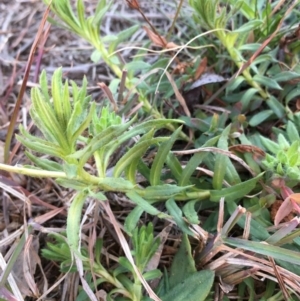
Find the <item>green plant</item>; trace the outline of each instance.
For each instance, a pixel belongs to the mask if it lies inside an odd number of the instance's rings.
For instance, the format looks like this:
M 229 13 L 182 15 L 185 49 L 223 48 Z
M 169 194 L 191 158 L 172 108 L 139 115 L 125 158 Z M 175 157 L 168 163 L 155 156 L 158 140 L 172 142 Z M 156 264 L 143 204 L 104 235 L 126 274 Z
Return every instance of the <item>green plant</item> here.
M 74 12 L 69 0 L 57 0 L 51 1 L 45 0 L 46 4 L 50 5 L 52 10 L 56 16 L 60 18 L 63 23 L 58 23 L 53 20 L 55 19 L 50 19 L 51 22 L 71 31 L 88 41 L 95 49 L 90 58 L 95 62 L 99 61 L 101 59 L 113 72 L 117 78 L 115 80 L 115 85 L 120 84 L 123 76 L 123 70 L 126 70 L 126 75 L 124 83 L 125 87 L 130 91 L 131 95 L 138 93 L 138 100 L 142 103 L 144 111 L 156 118 L 165 118 L 150 102 L 147 97 L 149 87 L 142 83 L 138 85 L 140 81 L 135 75 L 136 70 L 140 71 L 150 69 L 151 66 L 138 57 L 131 62 L 124 65 L 115 52 L 119 44 L 128 39 L 139 27 L 139 25 L 135 25 L 122 31 L 116 36 L 108 36 L 102 37 L 100 31 L 101 23 L 111 4 L 104 0 L 99 1 L 94 15 L 87 17 L 85 15 L 85 9 L 83 1 L 81 0 L 76 1 L 76 12 Z M 167 124 L 166 127 L 174 131 L 175 129 L 173 124 Z M 182 131 L 180 134 L 183 139 L 188 140 L 188 138 Z
M 280 133 L 277 137 L 278 142 L 277 143 L 267 138 L 261 137 L 263 146 L 270 152 L 266 154 L 266 158 L 262 162 L 263 167 L 271 173 L 275 177 L 280 177 L 285 179 L 286 185 L 292 187 L 297 184 L 300 179 L 300 159 L 299 155 L 300 145 L 300 140 L 298 132 L 294 124 L 290 120 L 287 124 L 286 132 L 287 132 L 288 139 L 286 139 L 284 135 Z
M 101 252 L 103 241 L 99 238 L 96 242 L 94 252 L 94 261 L 91 262 L 87 248 L 81 248 L 81 258 L 88 282 L 91 288 L 95 291 L 100 284 L 105 283 L 109 283 L 114 287 L 107 296 L 108 300 L 113 300 L 114 295 L 121 295 L 128 300 L 142 300 L 143 294 L 143 286 L 131 264 L 125 257 L 119 257 L 119 266 L 113 270 L 109 270 L 102 265 Z M 151 223 L 146 226 L 142 226 L 140 229 L 136 228 L 132 236 L 133 246 L 132 254 L 138 270 L 143 276 L 147 280 L 155 279 L 161 276 L 161 272 L 158 270 L 145 271 L 146 266 L 156 251 L 159 245 L 159 239 L 154 239 L 153 228 Z M 48 242 L 46 247 L 41 251 L 44 258 L 60 262 L 60 268 L 62 272 L 75 272 L 77 269 L 68 244 L 65 237 L 57 235 L 53 235 L 54 242 Z M 89 300 L 83 288 L 76 300 Z M 97 276 L 96 282 L 93 282 L 92 274 Z
M 192 29 L 200 26 L 207 32 L 191 39 L 185 46 L 194 44 L 200 38 L 207 50 L 208 64 L 202 54 L 194 60 L 196 53 L 187 52 L 191 61 L 184 61 L 183 74 L 171 76 L 167 71 L 173 61 L 180 66 L 179 54 L 186 47 L 181 47 L 171 59 L 162 55 L 153 66 L 138 56 L 125 65 L 116 53 L 119 47 L 139 26 L 133 26 L 114 36 L 102 36 L 100 30 L 102 20 L 111 5 L 103 0 L 99 1 L 93 16 L 85 18 L 84 1 L 78 0 L 74 11 L 69 0 L 45 1 L 62 21 L 60 25 L 88 41 L 95 49 L 91 57 L 93 61 L 103 60 L 117 78 L 111 82 L 109 99 L 114 105 L 115 112 L 111 112 L 108 106 L 98 107 L 87 94 L 87 79 L 83 80 L 81 89 L 74 83 L 63 82 L 61 69 L 54 72 L 49 92 L 45 71 L 40 76 L 40 87 L 31 90 L 32 105 L 30 115 L 44 137 L 31 136 L 21 125 L 17 139 L 27 148 L 26 154 L 35 166 L 0 166 L 4 170 L 40 177 L 53 177 L 60 186 L 76 191 L 68 212 L 66 237 L 56 235 L 43 251 L 45 258 L 61 262 L 61 272 L 84 271 L 86 278 L 81 278 L 82 288 L 77 300 L 87 300 L 104 282 L 110 284 L 107 300 L 160 300 L 167 301 L 196 300 L 212 300 L 214 275 L 238 289 L 238 298 L 255 298 L 254 280 L 250 277 L 257 272 L 234 263 L 236 255 L 252 256 L 251 264 L 270 274 L 268 262 L 264 261 L 265 269 L 260 265 L 265 255 L 271 257 L 281 267 L 299 275 L 299 240 L 296 220 L 290 221 L 287 228 L 269 229 L 272 225 L 269 209 L 279 195 L 288 203 L 280 208 L 299 211 L 297 189 L 299 178 L 299 114 L 292 111 L 293 102 L 299 94 L 299 87 L 293 83 L 300 75 L 297 65 L 297 43 L 290 43 L 288 37 L 276 48 L 286 31 L 278 29 L 287 16 L 282 9 L 272 18 L 274 8 L 265 1 L 189 1 L 195 19 L 188 21 Z M 88 249 L 81 241 L 80 219 L 87 199 L 97 202 L 108 214 L 117 234 L 126 257 L 119 257 L 117 267 L 104 266 L 101 253 L 105 241 L 98 239 L 92 251 L 95 259 L 92 263 Z M 155 294 L 149 289 L 146 281 L 162 277 L 158 269 L 148 271 L 147 266 L 159 246 L 159 240 L 154 238 L 153 225 L 139 227 L 143 213 L 170 221 L 183 233 L 179 250 L 172 261 L 169 273 L 165 271 Z M 227 92 L 219 98 L 217 106 L 206 106 L 216 98 L 215 83 L 200 93 L 209 97 L 189 111 L 179 89 L 190 81 L 197 79 L 196 72 L 203 62 L 220 74 L 224 70 L 233 77 L 223 86 Z M 125 197 L 136 205 L 124 218 L 124 230 L 132 244 L 131 252 L 110 208 L 111 193 Z M 175 120 L 177 104 L 173 104 L 167 115 L 173 119 L 165 119 L 164 102 L 157 102 L 158 81 L 162 99 L 169 101 L 174 92 L 186 115 Z M 283 129 L 274 129 L 278 143 L 260 136 L 255 127 L 279 119 Z M 136 94 L 142 106 L 137 115 L 129 120 L 125 117 L 135 99 Z M 153 32 L 147 32 L 151 41 L 159 40 L 158 47 L 166 47 L 164 38 L 151 27 Z M 275 297 L 277 292 L 271 279 L 266 281 L 265 298 Z M 288 46 L 291 50 L 291 56 L 284 56 L 285 72 L 281 70 L 283 64 L 278 57 Z M 203 241 L 203 247 L 192 247 L 187 235 Z M 115 101 L 116 95 L 120 104 L 125 98 L 130 100 L 119 111 Z M 279 211 L 275 225 L 286 214 Z M 261 149 L 252 151 L 251 144 L 267 151 L 266 156 Z M 243 151 L 237 154 L 231 149 L 238 146 Z M 190 141 L 191 149 L 181 150 L 187 146 L 183 142 Z M 123 84 L 129 92 L 124 98 Z M 216 51 L 210 51 L 207 45 L 213 45 Z M 140 49 L 138 54 L 144 54 L 147 49 Z M 7 271 L 0 282 L 5 283 Z M 235 237 L 228 236 L 233 228 Z M 136 77 L 136 71 L 141 72 L 141 78 Z M 273 185 L 280 178 L 280 186 Z M 223 225 L 223 215 L 228 221 Z M 168 80 L 161 78 L 166 73 Z M 227 262 L 230 253 L 232 261 Z M 263 161 L 257 154 L 264 156 Z M 189 137 L 184 133 L 189 130 Z M 20 252 L 20 247 L 13 257 Z

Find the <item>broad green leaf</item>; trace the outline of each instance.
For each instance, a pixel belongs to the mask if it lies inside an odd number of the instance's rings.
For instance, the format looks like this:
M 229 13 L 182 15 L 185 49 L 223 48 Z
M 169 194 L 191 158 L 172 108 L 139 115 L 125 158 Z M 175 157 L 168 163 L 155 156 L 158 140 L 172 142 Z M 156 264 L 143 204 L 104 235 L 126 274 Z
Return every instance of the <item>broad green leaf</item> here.
M 240 75 L 241 76 L 237 76 L 239 77 L 233 79 L 227 87 L 226 90 L 227 95 L 228 93 L 233 91 L 237 89 L 245 80 L 245 78 L 244 77 Z
M 244 1 L 243 0 L 243 4 L 240 9 L 241 9 L 242 14 L 249 20 L 251 20 L 256 19 L 256 15 L 255 6 L 249 5 L 248 2 Z
M 141 123 L 137 125 L 131 129 L 126 133 L 125 132 L 124 139 L 122 135 L 123 142 L 137 135 L 146 133 L 151 130 L 153 129 L 157 130 L 164 127 L 167 127 L 168 124 L 174 123 L 178 123 L 183 124 L 184 122 L 180 120 L 176 119 L 158 119 L 154 120 L 151 120 Z
M 286 131 L 289 139 L 292 142 L 300 139 L 299 133 L 294 123 L 289 120 L 287 123 Z
M 162 276 L 162 272 L 160 270 L 156 269 L 155 270 L 151 270 L 143 274 L 143 276 L 146 281 L 150 281 L 151 280 L 160 278 Z M 149 301 L 153 300 L 151 299 L 149 299 Z M 144 299 L 142 300 L 144 301 Z
M 125 169 L 125 175 L 126 179 L 127 179 L 133 183 L 136 183 L 136 173 L 138 169 L 138 165 L 141 160 L 141 159 L 143 152 L 141 152 L 140 155 L 140 157 L 137 156 L 133 161 L 132 159 L 130 163 Z M 150 139 L 152 139 L 155 129 L 151 130 L 147 133 L 142 136 L 142 137 L 135 146 L 132 147 L 131 150 L 138 144 L 145 143 Z M 119 161 L 117 164 L 121 164 L 122 163 L 118 163 L 123 159 L 124 155 Z M 139 151 L 140 147 L 140 145 L 138 148 Z
M 189 201 L 183 206 L 182 210 L 185 216 L 190 223 L 195 224 L 199 224 L 200 221 L 199 220 L 198 215 L 195 209 L 195 204 L 200 200 L 192 200 L 194 201 Z
M 276 115 L 279 119 L 283 119 L 286 115 L 286 111 L 284 107 L 280 101 L 276 98 L 274 96 L 270 95 L 268 101 L 267 99 L 266 103 L 269 107 Z
M 116 42 L 118 39 L 119 38 L 115 35 L 107 35 L 101 39 L 101 42 L 104 43 L 109 43 Z
M 278 143 L 281 149 L 288 149 L 290 147 L 290 143 L 287 140 L 284 135 L 280 133 L 277 138 Z
M 214 277 L 214 272 L 209 270 L 203 270 L 193 274 L 184 280 L 179 284 L 163 296 L 160 296 L 161 300 L 164 301 L 204 301 L 207 297 L 212 288 Z
M 246 92 L 244 93 L 243 94 L 240 101 L 241 101 L 242 105 L 242 112 L 248 110 L 252 102 L 254 95 L 257 94 L 258 90 L 259 89 L 253 88 L 248 88 Z
M 124 69 L 128 71 L 128 72 L 133 71 L 139 71 L 143 72 L 144 70 L 148 70 L 151 66 L 150 64 L 145 62 L 141 60 L 137 61 L 133 61 L 129 63 L 127 63 L 124 67 Z
M 197 272 L 191 250 L 191 246 L 187 235 L 183 234 L 181 238 L 181 243 L 179 249 L 173 259 L 169 274 L 169 289 L 171 290 L 178 285 L 187 278 L 193 274 Z
M 168 155 L 180 132 L 181 132 L 182 127 L 179 127 L 171 136 L 168 140 L 162 143 L 161 144 L 158 150 L 152 165 L 150 172 L 150 182 L 152 186 L 159 185 L 161 181 L 162 170 Z
M 260 112 L 251 117 L 251 119 L 249 121 L 249 125 L 253 127 L 255 127 L 259 125 L 268 119 L 274 116 L 274 112 L 271 110 L 264 110 Z
M 116 40 L 111 43 L 109 47 L 109 53 L 112 53 L 121 42 L 130 40 L 131 39 L 133 34 L 140 28 L 140 25 L 138 24 L 136 25 L 134 25 L 118 33 L 117 37 L 116 35 Z
M 263 145 L 266 149 L 272 153 L 276 154 L 276 153 L 280 151 L 280 147 L 279 144 L 269 139 L 262 136 L 260 136 L 261 141 Z
M 261 44 L 259 43 L 251 43 L 249 44 L 245 44 L 240 46 L 239 49 L 241 51 L 252 51 L 254 52 L 258 50 L 261 46 Z M 271 49 L 268 47 L 267 47 L 263 50 L 266 52 L 270 51 Z
M 181 209 L 178 206 L 173 198 L 170 198 L 166 203 L 166 207 L 169 213 L 173 218 L 176 223 L 177 226 L 185 233 L 192 236 L 194 235 L 192 231 L 189 229 L 188 225 L 184 219 L 183 218 Z
M 98 50 L 96 49 L 92 52 L 91 57 L 91 61 L 95 63 L 97 63 L 101 60 L 102 56 L 102 53 Z
M 136 227 L 144 210 L 143 208 L 137 205 L 134 209 L 132 209 L 126 218 L 124 224 L 124 228 L 128 235 L 131 236 L 133 235 L 133 231 Z

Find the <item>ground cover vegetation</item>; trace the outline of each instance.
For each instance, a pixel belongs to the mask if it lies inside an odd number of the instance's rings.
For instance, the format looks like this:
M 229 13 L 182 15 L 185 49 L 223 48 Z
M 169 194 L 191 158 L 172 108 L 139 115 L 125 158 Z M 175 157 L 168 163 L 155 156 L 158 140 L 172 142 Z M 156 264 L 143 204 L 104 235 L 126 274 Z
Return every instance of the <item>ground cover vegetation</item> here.
M 91 12 L 84 0 L 44 0 L 45 14 L 30 53 L 24 78 L 7 133 L 4 157 L 2 190 L 24 199 L 25 204 L 29 200 L 10 185 L 10 175 L 17 174 L 50 181 L 63 197 L 57 203 L 28 221 L 18 230 L 1 237 L 1 261 L 0 300 L 7 300 L 118 300 L 161 300 L 165 301 L 200 300 L 300 300 L 300 232 L 298 227 L 300 208 L 300 128 L 299 1 L 233 0 L 194 0 L 169 2 L 173 10 L 167 30 L 163 31 L 146 15 L 142 0 L 126 0 L 126 8 L 140 17 L 127 20 L 125 28 L 113 34 L 104 34 L 104 22 L 112 8 L 112 2 L 99 0 Z M 96 101 L 88 88 L 88 78 L 84 77 L 79 81 L 69 80 L 62 68 L 58 68 L 50 75 L 44 70 L 40 72 L 38 84 L 30 89 L 30 117 L 34 130 L 19 124 L 15 141 L 13 135 L 35 52 L 51 33 L 46 25 L 46 20 L 62 31 L 71 32 L 90 44 L 90 62 L 104 64 L 109 71 L 109 80 L 97 84 L 103 93 L 101 101 Z M 20 148 L 27 158 L 17 164 L 11 164 L 10 145 Z M 141 27 L 145 35 L 141 43 L 137 46 L 129 40 Z M 39 237 L 40 245 L 35 247 L 33 237 Z M 23 286 L 16 278 L 24 277 Z

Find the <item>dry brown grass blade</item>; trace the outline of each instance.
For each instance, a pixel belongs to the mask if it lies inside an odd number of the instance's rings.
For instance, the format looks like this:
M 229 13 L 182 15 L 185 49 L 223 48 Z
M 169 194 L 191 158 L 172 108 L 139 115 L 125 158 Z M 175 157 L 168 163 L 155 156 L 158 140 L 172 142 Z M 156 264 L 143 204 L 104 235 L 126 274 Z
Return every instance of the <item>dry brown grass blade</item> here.
M 5 143 L 4 156 L 4 162 L 8 164 L 12 163 L 9 157 L 9 150 L 15 126 L 20 108 L 24 93 L 25 93 L 26 85 L 28 79 L 31 66 L 34 58 L 34 54 L 37 48 L 41 38 L 43 36 L 44 26 L 45 26 L 50 9 L 50 3 L 43 15 L 43 17 L 38 31 L 36 35 L 35 40 L 31 48 L 24 76 L 23 82 L 20 89 L 13 113 L 11 117 L 10 123 L 8 129 Z
M 102 89 L 102 90 L 106 95 L 112 105 L 115 112 L 119 111 L 118 110 L 117 104 L 115 100 L 114 99 L 113 95 L 109 88 L 105 83 L 101 82 L 96 84 Z
M 229 151 L 220 149 L 215 147 L 202 147 L 204 148 L 199 148 L 190 150 L 178 151 L 173 151 L 174 154 L 183 155 L 192 154 L 200 152 L 211 152 L 215 153 L 222 154 L 238 162 L 254 176 L 256 176 L 255 175 L 251 168 L 247 165 L 245 161 L 244 161 L 239 157 L 233 154 Z
M 275 262 L 273 258 L 269 257 L 268 257 L 272 265 L 274 270 L 274 274 L 275 274 L 279 284 L 280 288 L 283 293 L 285 300 L 291 300 L 291 299 L 284 283 L 284 281 L 278 270 Z

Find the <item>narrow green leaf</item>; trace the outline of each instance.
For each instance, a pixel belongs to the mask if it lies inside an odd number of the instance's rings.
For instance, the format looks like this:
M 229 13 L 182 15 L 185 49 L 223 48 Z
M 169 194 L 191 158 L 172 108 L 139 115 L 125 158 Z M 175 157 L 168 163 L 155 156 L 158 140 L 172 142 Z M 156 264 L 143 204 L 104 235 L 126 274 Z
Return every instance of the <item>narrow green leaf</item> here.
M 83 30 L 85 27 L 86 20 L 85 15 L 85 9 L 84 5 L 83 0 L 77 0 L 77 13 L 80 25 L 80 26 Z
M 105 0 L 100 0 L 97 6 L 95 14 L 93 20 L 93 26 L 98 27 L 100 27 L 101 23 L 102 20 L 104 16 L 112 4 L 114 2 L 112 1 L 108 4 L 107 5 Z
M 165 184 L 163 185 L 149 186 L 145 189 L 137 191 L 140 194 L 146 199 L 153 200 L 164 200 L 173 197 L 182 192 L 193 186 L 178 187 L 180 186 L 178 186 L 169 184 Z
M 115 167 L 114 170 L 114 177 L 119 177 L 128 165 L 129 165 L 135 160 L 140 159 L 149 147 L 153 145 L 157 145 L 159 143 L 163 141 L 165 141 L 169 138 L 160 137 L 149 139 L 145 141 L 140 142 L 136 144 L 126 152 L 118 162 Z M 152 134 L 153 136 L 153 131 Z
M 129 181 L 126 180 L 122 178 L 110 178 L 106 177 L 108 178 L 100 178 L 98 184 L 100 188 L 106 191 L 124 192 L 129 191 L 135 188 L 135 185 Z
M 273 76 L 273 79 L 278 82 L 287 81 L 289 81 L 295 79 L 299 79 L 300 75 L 299 73 L 290 71 L 281 71 Z
M 74 114 L 72 114 L 72 116 L 70 120 L 70 124 L 67 125 L 67 132 L 70 133 L 69 141 L 71 146 L 74 146 L 79 136 L 83 134 L 90 124 L 93 115 L 96 109 L 96 105 L 93 101 L 89 110 L 88 115 L 85 114 L 85 112 L 81 112 L 80 117 L 78 116 L 77 123 L 73 118 Z M 81 116 L 82 121 L 80 124 L 78 121 Z M 71 127 L 72 123 L 75 126 Z
M 193 155 L 193 156 L 189 161 L 186 166 L 183 170 L 179 183 L 180 186 L 185 186 L 189 184 L 190 182 L 190 178 L 196 169 L 202 162 L 203 160 L 208 154 L 207 152 L 198 152 Z M 219 139 L 219 136 L 215 136 L 217 137 L 212 138 L 205 143 L 202 147 L 209 147 L 214 146 Z
M 182 127 L 179 127 L 171 136 L 169 140 L 162 143 L 161 144 L 158 150 L 152 165 L 150 173 L 150 182 L 152 186 L 159 185 L 161 181 L 160 177 L 161 179 L 162 170 L 168 155 L 172 147 L 178 136 L 181 131 Z
M 249 193 L 255 188 L 256 184 L 261 177 L 262 177 L 263 173 L 262 173 L 257 176 L 256 177 L 228 188 L 224 188 L 220 190 L 213 190 L 210 192 L 211 194 L 210 200 L 214 202 L 219 202 L 222 197 L 224 197 L 226 201 L 234 201 L 245 196 L 245 195 Z
M 167 157 L 166 159 L 166 163 L 169 168 L 170 168 L 171 172 L 175 179 L 179 181 L 180 178 L 182 173 L 182 168 L 180 163 L 176 156 L 171 152 L 169 152 Z
M 64 86 L 63 89 L 63 99 L 60 101 L 62 101 L 63 113 L 63 118 L 65 122 L 66 125 L 71 116 L 71 104 L 69 92 L 69 88 L 68 81 L 66 81 Z
M 253 19 L 246 23 L 241 26 L 233 31 L 233 32 L 238 33 L 249 32 L 262 24 L 263 24 L 263 21 L 258 19 Z
M 80 252 L 79 247 L 79 240 L 80 220 L 83 206 L 85 202 L 85 200 L 87 196 L 87 191 L 82 191 L 77 193 L 77 194 L 73 200 L 69 209 L 67 219 L 67 224 L 66 231 L 67 235 L 68 243 L 71 249 L 77 253 Z
M 156 215 L 159 217 L 164 218 L 162 217 L 167 217 L 167 215 L 161 212 L 153 206 L 147 201 L 140 196 L 136 191 L 132 190 L 128 192 L 127 191 L 126 195 L 128 198 L 136 204 L 142 209 L 146 212 L 152 215 Z
M 235 247 L 253 252 L 259 254 L 263 255 L 268 256 L 275 259 L 280 260 L 291 263 L 296 265 L 300 265 L 300 253 L 295 251 L 293 251 L 264 243 L 251 241 L 246 240 L 237 238 L 224 238 L 223 241 L 224 243 Z
M 35 123 L 39 128 L 46 138 L 52 142 L 55 142 L 59 144 L 67 150 L 68 146 L 65 139 L 62 128 L 57 119 L 54 111 L 50 104 L 44 101 L 44 97 L 43 96 L 38 88 L 32 88 L 31 91 L 32 107 L 30 113 Z
M 50 104 L 50 97 L 49 93 L 48 84 L 47 75 L 45 70 L 44 69 L 41 73 L 39 81 L 41 90 L 46 102 Z
M 223 182 L 226 171 L 226 167 L 229 162 L 225 159 L 229 159 L 227 157 L 222 154 L 216 154 L 216 156 L 214 168 L 214 172 L 212 184 L 214 189 L 221 189 L 223 186 Z M 218 142 L 217 147 L 224 150 L 228 150 L 228 144 L 227 140 L 230 133 L 231 127 L 231 125 L 230 125 L 226 127 L 222 133 Z
M 253 80 L 259 83 L 264 85 L 269 88 L 273 89 L 282 90 L 281 86 L 273 79 L 262 75 L 256 74 L 253 78 Z
M 135 120 L 133 118 L 131 121 L 125 124 L 119 125 L 114 125 L 102 131 L 103 132 L 92 138 L 92 139 L 87 146 L 83 149 L 78 151 L 71 156 L 69 157 L 76 158 L 80 158 L 80 163 L 82 167 L 94 152 L 98 151 L 99 149 L 107 144 L 112 141 L 115 140 L 122 134 L 126 131 Z
M 42 154 L 47 154 L 51 156 L 62 158 L 64 157 L 64 153 L 63 155 L 62 150 L 60 147 L 56 145 L 41 139 L 33 141 L 34 140 L 25 139 L 22 137 L 18 135 L 16 135 L 17 140 L 21 142 L 25 147 L 31 150 L 38 152 Z
M 37 166 L 43 169 L 43 170 L 54 171 L 63 171 L 63 166 L 60 164 L 52 160 L 45 159 L 35 156 L 32 154 L 26 151 L 25 153 L 28 158 Z
M 55 115 L 59 123 L 62 128 L 66 128 L 66 124 L 64 118 L 63 119 L 64 114 L 63 109 L 64 109 L 62 104 L 64 100 L 63 101 L 63 96 L 62 73 L 62 69 L 60 66 L 60 68 L 54 71 L 52 78 L 52 86 L 51 90 L 52 94 L 53 104 Z
M 183 218 L 181 209 L 178 206 L 173 198 L 170 198 L 166 203 L 166 207 L 169 213 L 173 218 L 179 228 L 185 233 L 192 236 L 194 235 L 192 231 L 189 229 L 188 224 L 184 220 Z

